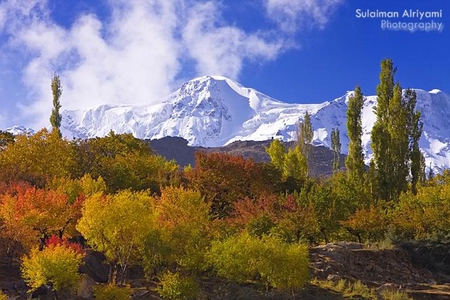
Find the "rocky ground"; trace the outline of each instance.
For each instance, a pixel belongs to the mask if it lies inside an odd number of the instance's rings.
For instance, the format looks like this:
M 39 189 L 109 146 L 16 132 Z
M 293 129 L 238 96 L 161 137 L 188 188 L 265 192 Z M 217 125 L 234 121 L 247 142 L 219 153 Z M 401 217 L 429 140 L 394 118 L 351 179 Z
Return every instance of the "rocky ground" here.
M 379 290 L 384 289 L 401 290 L 407 293 L 412 299 L 450 299 L 450 249 L 447 245 L 413 244 L 404 244 L 392 249 L 368 249 L 357 243 L 338 242 L 310 248 L 311 264 L 311 278 L 316 278 L 321 281 L 334 282 L 344 279 L 350 282 L 360 281 L 368 286 Z M 308 300 L 319 299 L 347 299 L 341 294 L 313 284 L 307 286 L 301 291 L 294 295 L 273 290 L 267 290 L 250 283 L 246 285 L 242 285 L 215 278 L 203 278 L 200 283 L 204 294 L 204 299 L 225 300 L 230 299 L 304 299 Z M 24 282 L 20 279 L 20 269 L 17 263 L 10 264 L 5 260 L 0 260 L 0 287 L 13 299 L 29 299 Z M 92 299 L 91 287 L 97 284 L 96 281 L 104 281 L 107 274 L 107 267 L 101 264 L 101 254 L 89 255 L 86 265 L 83 269 L 84 274 L 78 297 L 73 299 Z M 130 277 L 135 293 L 134 299 L 161 299 L 154 291 L 156 283 L 147 283 L 143 278 L 143 273 L 138 269 L 134 269 Z

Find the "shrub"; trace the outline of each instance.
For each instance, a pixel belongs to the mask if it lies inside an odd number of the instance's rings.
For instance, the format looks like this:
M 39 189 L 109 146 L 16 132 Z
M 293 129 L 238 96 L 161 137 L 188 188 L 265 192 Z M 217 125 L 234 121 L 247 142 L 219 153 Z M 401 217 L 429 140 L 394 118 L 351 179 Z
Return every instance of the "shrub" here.
M 217 241 L 213 242 L 211 249 L 207 256 L 210 263 L 216 270 L 219 276 L 240 282 L 261 278 L 266 285 L 282 289 L 293 289 L 300 288 L 307 282 L 309 273 L 308 264 L 308 255 L 307 246 L 300 244 L 289 244 L 284 242 L 278 238 L 273 236 L 264 236 L 261 238 L 251 236 L 245 232 L 237 236 L 231 237 L 224 241 Z
M 73 249 L 62 244 L 58 244 L 44 248 L 44 250 L 40 251 L 36 248 L 32 249 L 30 256 L 25 256 L 22 260 L 22 276 L 26 282 L 31 288 L 35 289 L 45 284 L 51 284 L 55 291 L 72 291 L 76 286 L 79 279 L 78 268 L 82 260 L 82 255 L 74 251 Z
M 157 289 L 158 294 L 162 297 L 168 299 L 176 300 L 180 300 L 199 299 L 200 289 L 197 283 L 193 277 L 187 276 L 182 276 L 178 273 L 173 273 L 169 271 L 160 276 L 161 285 Z
M 96 287 L 94 292 L 95 298 L 95 299 L 100 300 L 126 300 L 130 299 L 131 293 L 131 288 L 127 286 L 123 287 L 119 287 L 114 285 L 106 285 L 104 286 L 100 286 Z

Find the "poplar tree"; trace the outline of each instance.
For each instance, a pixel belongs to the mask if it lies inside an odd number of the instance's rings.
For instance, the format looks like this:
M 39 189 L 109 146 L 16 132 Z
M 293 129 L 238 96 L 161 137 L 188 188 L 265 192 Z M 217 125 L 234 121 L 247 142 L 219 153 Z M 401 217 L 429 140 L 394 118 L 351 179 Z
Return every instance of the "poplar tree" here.
M 397 70 L 393 67 L 393 63 L 391 59 L 386 59 L 381 62 L 380 82 L 377 88 L 377 105 L 374 112 L 377 118 L 371 133 L 372 141 L 371 147 L 373 152 L 374 167 L 376 168 L 374 188 L 379 198 L 387 200 L 391 198 L 392 185 L 390 173 L 392 174 L 391 148 L 389 146 L 391 142 L 388 127 L 389 117 L 389 101 L 393 98 L 394 90 L 394 76 Z
M 406 100 L 402 96 L 402 88 L 398 82 L 394 87 L 394 91 L 393 96 L 390 100 L 389 105 L 389 117 L 387 121 L 388 133 L 390 138 L 389 151 L 391 165 L 389 169 L 390 173 L 387 174 L 388 180 L 390 184 L 390 194 L 388 199 L 398 199 L 399 195 L 407 190 L 408 184 L 407 180 L 409 175 L 409 160 L 410 156 L 409 147 L 410 128 L 408 122 L 408 112 L 406 108 Z
M 51 87 L 53 99 L 53 107 L 52 112 L 50 118 L 50 122 L 53 129 L 54 130 L 58 131 L 59 135 L 61 136 L 60 128 L 61 126 L 62 117 L 60 113 L 61 106 L 60 102 L 60 98 L 62 94 L 62 89 L 60 80 L 59 75 L 55 74 L 53 78 L 51 83 Z
M 285 162 L 285 157 L 286 157 L 285 153 L 285 149 L 283 144 L 280 140 L 276 139 L 274 139 L 270 145 L 270 146 L 266 148 L 266 151 L 270 158 L 273 165 L 280 170 L 283 170 Z
M 306 174 L 309 175 L 308 164 L 310 156 L 311 148 L 311 144 L 313 137 L 313 128 L 311 120 L 311 116 L 308 111 L 306 111 L 302 123 L 300 123 L 299 128 L 298 142 L 297 147 L 299 147 L 300 152 L 303 154 L 305 163 L 306 165 L 307 170 Z
M 362 110 L 364 102 L 362 90 L 358 85 L 355 89 L 354 94 L 349 99 L 347 113 L 347 132 L 349 140 L 348 151 L 348 155 L 345 162 L 348 176 L 354 182 L 362 182 L 364 171 L 364 157 L 362 145 Z
M 306 111 L 304 117 L 303 121 L 300 125 L 299 136 L 299 143 L 300 145 L 304 145 L 311 144 L 313 137 L 313 129 L 311 120 L 311 116 L 308 111 Z
M 417 194 L 417 186 L 419 182 L 424 182 L 426 178 L 425 173 L 425 160 L 423 155 L 420 150 L 419 146 L 419 142 L 422 134 L 423 128 L 423 122 L 421 122 L 421 116 L 420 111 L 414 111 L 417 102 L 416 98 L 416 94 L 414 90 L 408 89 L 405 93 L 404 97 L 406 101 L 405 101 L 408 112 L 408 125 L 411 131 L 410 133 L 409 146 L 410 157 L 411 181 L 411 190 L 414 195 Z
M 331 132 L 331 144 L 333 152 L 333 170 L 339 170 L 340 168 L 340 159 L 341 147 L 340 136 L 340 132 L 338 128 L 334 129 L 334 127 Z
M 385 200 L 397 200 L 401 193 L 408 189 L 408 179 L 411 175 L 411 188 L 413 193 L 417 192 L 416 187 L 419 179 L 423 177 L 422 164 L 423 159 L 419 147 L 419 142 L 422 132 L 422 124 L 420 120 L 420 112 L 415 110 L 416 104 L 416 95 L 414 91 L 407 89 L 403 95 L 400 83 L 394 84 L 394 76 L 397 70 L 393 66 L 392 60 L 384 59 L 381 64 L 380 83 L 377 88 L 378 103 L 375 108 L 375 112 L 377 119 L 372 130 L 372 148 L 374 156 L 372 165 L 376 168 L 374 185 L 376 188 L 378 198 Z

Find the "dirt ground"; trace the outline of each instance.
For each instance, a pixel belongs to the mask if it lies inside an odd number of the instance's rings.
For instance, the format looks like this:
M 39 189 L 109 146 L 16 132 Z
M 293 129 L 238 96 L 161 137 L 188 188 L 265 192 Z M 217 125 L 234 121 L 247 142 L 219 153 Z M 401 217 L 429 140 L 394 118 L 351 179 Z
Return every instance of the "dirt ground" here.
M 344 279 L 350 282 L 360 281 L 370 287 L 379 288 L 399 289 L 406 292 L 414 299 L 450 299 L 450 275 L 438 271 L 429 264 L 424 267 L 423 264 L 428 258 L 417 257 L 418 247 L 410 248 L 417 252 L 412 252 L 403 248 L 378 250 L 366 249 L 360 244 L 355 243 L 340 242 L 310 248 L 310 260 L 311 277 L 321 280 L 334 281 Z M 241 285 L 231 282 L 215 278 L 201 278 L 200 283 L 203 293 L 203 299 L 219 300 L 273 299 L 336 300 L 345 298 L 339 293 L 313 285 L 308 285 L 301 291 L 294 294 L 261 288 L 253 284 Z M 20 265 L 16 262 L 11 264 L 4 259 L 0 259 L 0 288 L 13 299 L 17 300 L 30 298 L 25 284 L 20 276 Z M 156 283 L 147 283 L 141 276 L 140 272 L 135 272 L 132 277 L 131 284 L 135 292 L 133 299 L 161 299 L 154 291 Z M 420 248 L 422 252 L 427 253 L 436 260 L 432 252 Z M 90 296 L 78 297 L 72 299 L 90 299 Z M 450 256 L 450 249 L 441 252 Z M 88 283 L 92 286 L 96 283 L 91 279 Z M 52 299 L 48 295 L 40 299 Z M 436 263 L 442 263 L 443 257 Z

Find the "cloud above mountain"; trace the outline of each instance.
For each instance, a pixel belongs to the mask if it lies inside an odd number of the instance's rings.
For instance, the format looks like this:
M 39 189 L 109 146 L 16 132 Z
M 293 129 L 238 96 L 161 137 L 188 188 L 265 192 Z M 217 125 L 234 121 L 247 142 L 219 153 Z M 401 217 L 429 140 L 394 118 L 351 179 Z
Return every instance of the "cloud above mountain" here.
M 296 45 L 292 43 L 292 35 L 307 21 L 323 27 L 340 0 L 261 0 L 258 5 L 271 26 L 251 31 L 243 29 L 239 25 L 229 21 L 223 14 L 227 1 L 161 0 L 105 0 L 106 13 L 99 15 L 88 10 L 77 11 L 75 17 L 64 24 L 56 21 L 53 1 L 5 0 L 0 5 L 0 37 L 3 42 L 0 48 L 0 68 L 4 70 L 0 75 L 2 85 L 8 85 L 8 91 L 3 90 L 3 95 L 10 95 L 12 89 L 25 89 L 12 99 L 0 98 L 0 103 L 13 112 L 12 105 L 19 108 L 18 121 L 28 120 L 28 125 L 37 128 L 48 125 L 48 117 L 51 106 L 50 81 L 55 71 L 60 75 L 63 86 L 62 106 L 71 109 L 108 103 L 120 104 L 156 103 L 169 94 L 179 82 L 193 76 L 208 74 L 221 74 L 237 80 L 248 61 L 262 63 L 275 60 L 283 53 Z M 281 32 L 274 32 L 281 28 Z

